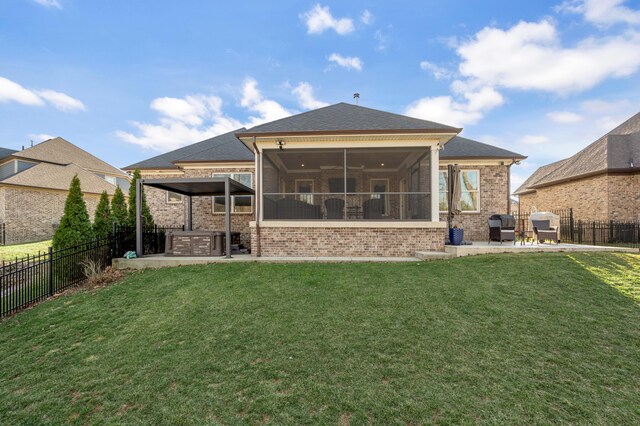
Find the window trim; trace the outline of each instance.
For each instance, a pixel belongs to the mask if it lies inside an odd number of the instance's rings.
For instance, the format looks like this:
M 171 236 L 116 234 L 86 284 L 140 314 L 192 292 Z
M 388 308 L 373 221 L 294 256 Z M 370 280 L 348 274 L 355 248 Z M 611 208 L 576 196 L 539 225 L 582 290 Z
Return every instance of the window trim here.
M 251 197 L 251 211 L 235 212 L 235 196 L 231 194 L 231 214 L 250 215 L 254 214 L 255 203 L 255 199 L 254 195 L 238 195 L 241 197 Z M 247 174 L 251 176 L 251 188 L 253 188 L 254 182 L 254 173 L 249 171 L 244 172 L 215 172 L 211 173 L 211 177 L 222 177 L 221 175 L 227 176 L 235 180 L 235 175 Z M 217 196 L 212 196 L 211 199 L 212 203 L 211 210 L 212 214 L 217 215 L 222 215 L 226 213 L 224 211 L 220 212 L 215 211 L 215 197 Z
M 169 190 L 165 191 L 166 195 L 165 200 L 167 204 L 183 204 L 184 200 L 184 195 L 171 191 L 167 191 Z M 169 193 L 172 193 L 180 196 L 180 201 L 170 201 L 169 197 Z
M 310 204 L 313 204 L 313 200 L 314 196 L 313 195 L 315 191 L 315 179 L 311 178 L 309 179 L 295 179 L 294 186 L 295 184 L 295 193 L 299 194 L 298 195 L 298 198 L 300 201 L 304 201 Z M 307 195 L 302 195 L 305 194 L 307 193 L 301 193 L 299 190 L 298 183 L 300 182 L 310 182 L 311 184 L 311 192 Z
M 372 199 L 374 198 L 373 195 L 377 193 L 374 190 L 374 181 L 385 181 L 386 185 L 386 190 L 381 194 L 387 194 L 391 192 L 390 187 L 390 178 L 369 178 L 369 187 Z M 390 211 L 390 197 L 386 195 L 385 200 L 384 206 L 385 208 L 383 216 L 388 216 Z
M 477 214 L 481 213 L 481 173 L 480 169 L 471 169 L 461 168 L 460 172 L 477 172 L 478 176 L 478 184 L 477 190 L 473 191 L 465 191 L 468 192 L 477 192 L 478 195 L 477 210 L 465 210 L 461 211 L 461 214 Z M 444 175 L 448 175 L 448 169 L 439 169 L 439 177 L 440 173 L 444 173 Z M 440 210 L 441 212 L 447 214 L 448 208 L 445 210 Z M 446 191 L 445 189 L 445 202 L 447 202 Z M 443 191 L 438 191 L 438 198 L 442 192 Z

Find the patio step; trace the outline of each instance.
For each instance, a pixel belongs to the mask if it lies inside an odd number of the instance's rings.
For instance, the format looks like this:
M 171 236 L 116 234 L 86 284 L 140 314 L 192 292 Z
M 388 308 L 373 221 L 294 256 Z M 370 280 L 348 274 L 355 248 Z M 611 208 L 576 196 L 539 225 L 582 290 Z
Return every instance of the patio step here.
M 451 259 L 455 257 L 455 255 L 451 253 L 436 251 L 422 251 L 415 253 L 415 257 L 424 261 L 441 260 Z

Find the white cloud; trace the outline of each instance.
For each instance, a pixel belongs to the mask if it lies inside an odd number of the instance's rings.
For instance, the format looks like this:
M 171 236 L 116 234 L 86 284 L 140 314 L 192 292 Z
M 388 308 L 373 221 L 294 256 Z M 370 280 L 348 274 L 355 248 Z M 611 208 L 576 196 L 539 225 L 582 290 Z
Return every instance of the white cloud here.
M 33 141 L 34 143 L 38 143 L 47 140 L 52 139 L 55 137 L 48 134 L 42 133 L 32 133 L 28 135 L 29 139 Z
M 354 25 L 352 19 L 346 18 L 341 18 L 337 19 L 333 17 L 328 6 L 324 7 L 317 3 L 313 8 L 299 16 L 305 22 L 308 34 L 320 34 L 329 29 L 335 30 L 337 34 L 344 35 L 354 31 Z
M 313 92 L 313 87 L 309 83 L 305 82 L 300 82 L 291 92 L 298 97 L 299 104 L 306 109 L 315 109 L 323 107 L 329 105 L 328 103 L 318 100 L 314 97 Z
M 381 30 L 377 30 L 374 34 L 374 38 L 377 42 L 376 46 L 376 50 L 381 51 L 385 50 L 389 47 L 390 43 L 390 40 L 388 35 L 384 35 Z
M 571 124 L 581 122 L 584 118 L 579 114 L 573 112 L 567 111 L 555 111 L 547 113 L 547 116 L 551 121 L 562 124 Z
M 275 101 L 264 98 L 258 89 L 256 80 L 248 77 L 243 84 L 243 96 L 241 101 L 241 105 L 250 111 L 257 112 L 258 116 L 251 116 L 248 123 L 244 124 L 248 127 L 254 126 L 286 117 L 292 115 L 293 112 L 289 111 Z
M 421 61 L 420 64 L 420 68 L 425 71 L 430 72 L 435 78 L 439 80 L 445 78 L 451 78 L 451 73 L 445 68 L 439 66 L 428 61 Z
M 525 135 L 520 139 L 520 143 L 527 145 L 538 145 L 547 143 L 550 141 L 549 138 L 543 135 Z
M 255 114 L 250 116 L 245 120 L 236 119 L 225 114 L 222 109 L 223 103 L 222 99 L 216 96 L 208 96 L 200 94 L 186 96 L 182 98 L 163 97 L 154 99 L 149 106 L 160 114 L 159 123 L 153 124 L 134 121 L 129 123 L 137 130 L 137 134 L 117 130 L 116 135 L 123 140 L 150 150 L 165 152 L 243 127 L 250 127 L 291 115 L 293 113 L 272 100 L 266 99 L 259 90 L 256 80 L 249 78 L 243 82 L 240 105 L 250 113 Z
M 627 32 L 621 35 L 608 37 L 591 37 L 583 40 L 574 47 L 562 47 L 555 24 L 548 20 L 537 22 L 521 22 L 506 30 L 488 27 L 478 32 L 473 39 L 461 44 L 457 49 L 457 53 L 462 59 L 459 68 L 460 73 L 476 84 L 525 90 L 538 90 L 559 93 L 579 92 L 589 89 L 608 78 L 629 76 L 640 68 L 640 55 L 629 53 L 640 51 L 640 32 Z
M 84 111 L 86 108 L 84 104 L 81 101 L 63 93 L 51 90 L 42 90 L 40 91 L 35 91 L 35 93 L 45 100 L 53 105 L 58 109 L 64 112 Z
M 363 63 L 360 58 L 356 57 L 343 56 L 337 53 L 333 53 L 329 56 L 328 60 L 335 63 L 340 66 L 345 68 L 349 70 L 354 69 L 358 71 L 361 71 L 363 67 Z
M 62 9 L 62 7 L 58 0 L 32 0 L 36 3 L 41 5 L 45 7 L 52 8 Z
M 374 16 L 369 10 L 365 9 L 362 14 L 360 19 L 363 24 L 368 25 L 372 25 L 375 20 Z
M 460 94 L 466 100 L 462 101 L 457 101 L 451 96 L 426 97 L 418 100 L 409 105 L 405 110 L 405 114 L 414 117 L 428 120 L 450 125 L 462 127 L 468 124 L 475 124 L 483 117 L 486 112 L 504 103 L 504 99 L 501 94 L 489 87 L 484 87 L 474 91 L 470 91 Z
M 47 89 L 41 90 L 30 90 L 6 78 L 0 77 L 0 102 L 5 103 L 14 102 L 30 106 L 44 106 L 47 101 L 58 109 L 65 112 L 83 111 L 87 108 L 81 101 L 63 93 Z
M 4 103 L 15 102 L 26 105 L 35 106 L 40 106 L 44 105 L 44 101 L 35 93 L 12 81 L 2 77 L 0 77 L 0 102 Z
M 581 14 L 587 22 L 602 26 L 607 26 L 619 23 L 623 23 L 635 25 L 640 24 L 640 10 L 635 10 L 622 5 L 627 1 L 625 0 L 567 0 L 557 7 L 556 10 L 562 12 Z

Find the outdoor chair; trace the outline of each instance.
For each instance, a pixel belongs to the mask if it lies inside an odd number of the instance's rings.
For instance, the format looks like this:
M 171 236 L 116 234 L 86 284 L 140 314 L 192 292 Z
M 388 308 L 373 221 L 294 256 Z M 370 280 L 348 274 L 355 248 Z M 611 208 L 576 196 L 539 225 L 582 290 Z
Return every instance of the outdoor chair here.
M 345 201 L 342 199 L 336 198 L 333 198 L 325 200 L 325 206 L 327 215 L 327 219 L 344 219 L 344 211 Z
M 507 229 L 503 228 L 503 221 L 500 219 L 488 219 L 489 233 L 489 245 L 493 241 L 499 241 L 501 244 L 505 241 L 513 241 L 515 246 L 515 229 Z
M 363 219 L 382 219 L 383 217 L 384 205 L 384 201 L 381 199 L 371 199 L 363 202 Z
M 532 220 L 532 223 L 535 236 L 535 240 L 542 242 L 549 240 L 553 241 L 558 245 L 560 239 L 558 233 L 558 229 L 550 226 L 550 220 Z

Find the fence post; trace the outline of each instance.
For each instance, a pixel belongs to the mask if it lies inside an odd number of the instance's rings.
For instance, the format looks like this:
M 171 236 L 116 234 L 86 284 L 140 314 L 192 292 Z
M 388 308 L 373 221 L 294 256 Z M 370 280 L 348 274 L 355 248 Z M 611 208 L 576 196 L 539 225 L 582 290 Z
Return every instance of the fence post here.
M 592 235 L 593 239 L 592 241 L 593 245 L 596 245 L 596 223 L 594 220 L 592 223 Z
M 49 295 L 50 297 L 54 295 L 53 268 L 53 251 L 52 246 L 48 246 L 48 253 L 49 273 L 48 277 L 49 285 Z
M 570 228 L 571 242 L 574 242 L 574 223 L 573 208 L 570 208 L 570 216 L 569 220 L 570 224 Z

